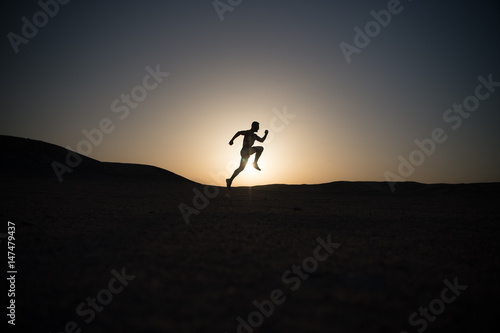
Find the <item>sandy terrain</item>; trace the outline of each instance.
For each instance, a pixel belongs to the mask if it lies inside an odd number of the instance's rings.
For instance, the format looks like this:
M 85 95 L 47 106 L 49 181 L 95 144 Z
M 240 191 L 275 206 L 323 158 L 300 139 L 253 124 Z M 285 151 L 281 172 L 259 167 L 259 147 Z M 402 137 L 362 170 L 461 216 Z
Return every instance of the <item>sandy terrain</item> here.
M 240 332 L 446 332 L 486 332 L 499 309 L 499 282 L 500 184 L 463 184 L 459 185 L 399 183 L 395 194 L 390 193 L 385 183 L 345 182 L 306 186 L 277 185 L 234 188 L 229 199 L 223 189 L 206 203 L 198 202 L 199 214 L 192 214 L 187 225 L 178 204 L 193 206 L 194 189 L 204 192 L 204 187 L 168 173 L 139 166 L 107 165 L 106 171 L 84 167 L 60 184 L 51 172 L 33 172 L 43 168 L 62 152 L 37 143 L 38 150 L 29 157 L 30 165 L 26 166 L 29 147 L 4 139 L 2 150 L 1 233 L 6 233 L 7 220 L 16 224 L 16 327 L 44 332 L 82 332 L 238 332 L 238 316 L 248 323 L 253 321 L 258 327 L 239 328 Z M 262 305 L 269 316 L 258 314 L 254 301 Z M 325 242 L 340 243 L 336 248 L 320 245 Z M 97 298 L 94 310 L 86 299 Z M 6 241 L 2 239 L 2 253 L 6 252 Z M 408 318 L 415 312 L 413 327 Z M 278 302 L 270 308 L 270 298 Z M 426 318 L 419 309 L 428 313 Z

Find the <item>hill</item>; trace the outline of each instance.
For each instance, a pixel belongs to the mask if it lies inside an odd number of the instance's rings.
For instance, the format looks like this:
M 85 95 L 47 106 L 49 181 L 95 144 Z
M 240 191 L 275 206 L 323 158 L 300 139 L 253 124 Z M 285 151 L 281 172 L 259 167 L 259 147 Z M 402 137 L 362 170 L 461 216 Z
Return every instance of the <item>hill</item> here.
M 157 167 L 147 165 L 123 163 L 102 162 L 66 149 L 59 146 L 41 141 L 10 136 L 0 135 L 0 177 L 11 178 L 24 178 L 52 180 L 56 182 L 68 179 L 86 179 L 86 180 L 107 178 L 112 179 L 129 179 L 163 181 L 182 183 L 194 183 L 187 179 L 171 172 Z

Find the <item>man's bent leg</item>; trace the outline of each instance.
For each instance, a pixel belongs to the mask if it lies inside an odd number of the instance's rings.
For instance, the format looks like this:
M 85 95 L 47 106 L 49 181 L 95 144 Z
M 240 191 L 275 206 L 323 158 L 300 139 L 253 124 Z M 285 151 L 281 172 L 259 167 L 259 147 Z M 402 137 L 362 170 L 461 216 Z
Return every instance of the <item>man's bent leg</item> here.
M 255 146 L 257 147 L 252 147 L 254 151 L 256 154 L 255 159 L 253 163 L 254 168 L 260 171 L 261 170 L 258 165 L 257 163 L 264 149 L 264 148 L 260 146 Z

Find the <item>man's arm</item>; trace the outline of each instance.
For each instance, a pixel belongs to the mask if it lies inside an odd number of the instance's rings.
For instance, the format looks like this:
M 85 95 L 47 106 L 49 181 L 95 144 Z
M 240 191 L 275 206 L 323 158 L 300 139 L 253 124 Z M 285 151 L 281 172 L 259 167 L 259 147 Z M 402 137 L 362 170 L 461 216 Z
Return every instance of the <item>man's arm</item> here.
M 268 130 L 265 130 L 265 134 L 261 139 L 259 136 L 255 135 L 257 141 L 262 142 L 264 142 L 267 137 L 268 133 Z
M 238 131 L 232 138 L 229 143 L 229 145 L 233 145 L 234 141 L 233 143 L 234 138 L 235 140 L 238 136 L 242 135 L 242 131 Z

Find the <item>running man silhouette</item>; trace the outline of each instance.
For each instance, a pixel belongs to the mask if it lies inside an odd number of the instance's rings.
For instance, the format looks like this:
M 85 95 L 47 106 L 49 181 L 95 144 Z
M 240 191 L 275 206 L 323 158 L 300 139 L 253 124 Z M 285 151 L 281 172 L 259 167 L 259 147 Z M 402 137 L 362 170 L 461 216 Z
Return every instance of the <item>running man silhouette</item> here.
M 230 189 L 232 182 L 237 175 L 245 168 L 247 163 L 250 156 L 255 153 L 255 158 L 253 163 L 253 167 L 258 170 L 261 170 L 257 164 L 260 157 L 264 149 L 263 147 L 259 146 L 253 146 L 255 140 L 260 142 L 264 142 L 268 134 L 268 130 L 265 130 L 265 134 L 262 138 L 255 134 L 259 129 L 259 123 L 255 121 L 251 124 L 251 129 L 249 130 L 238 131 L 229 142 L 229 145 L 233 145 L 235 139 L 241 135 L 244 135 L 243 141 L 243 145 L 241 151 L 240 150 L 241 159 L 239 167 L 235 170 L 230 179 L 226 179 L 227 188 Z

